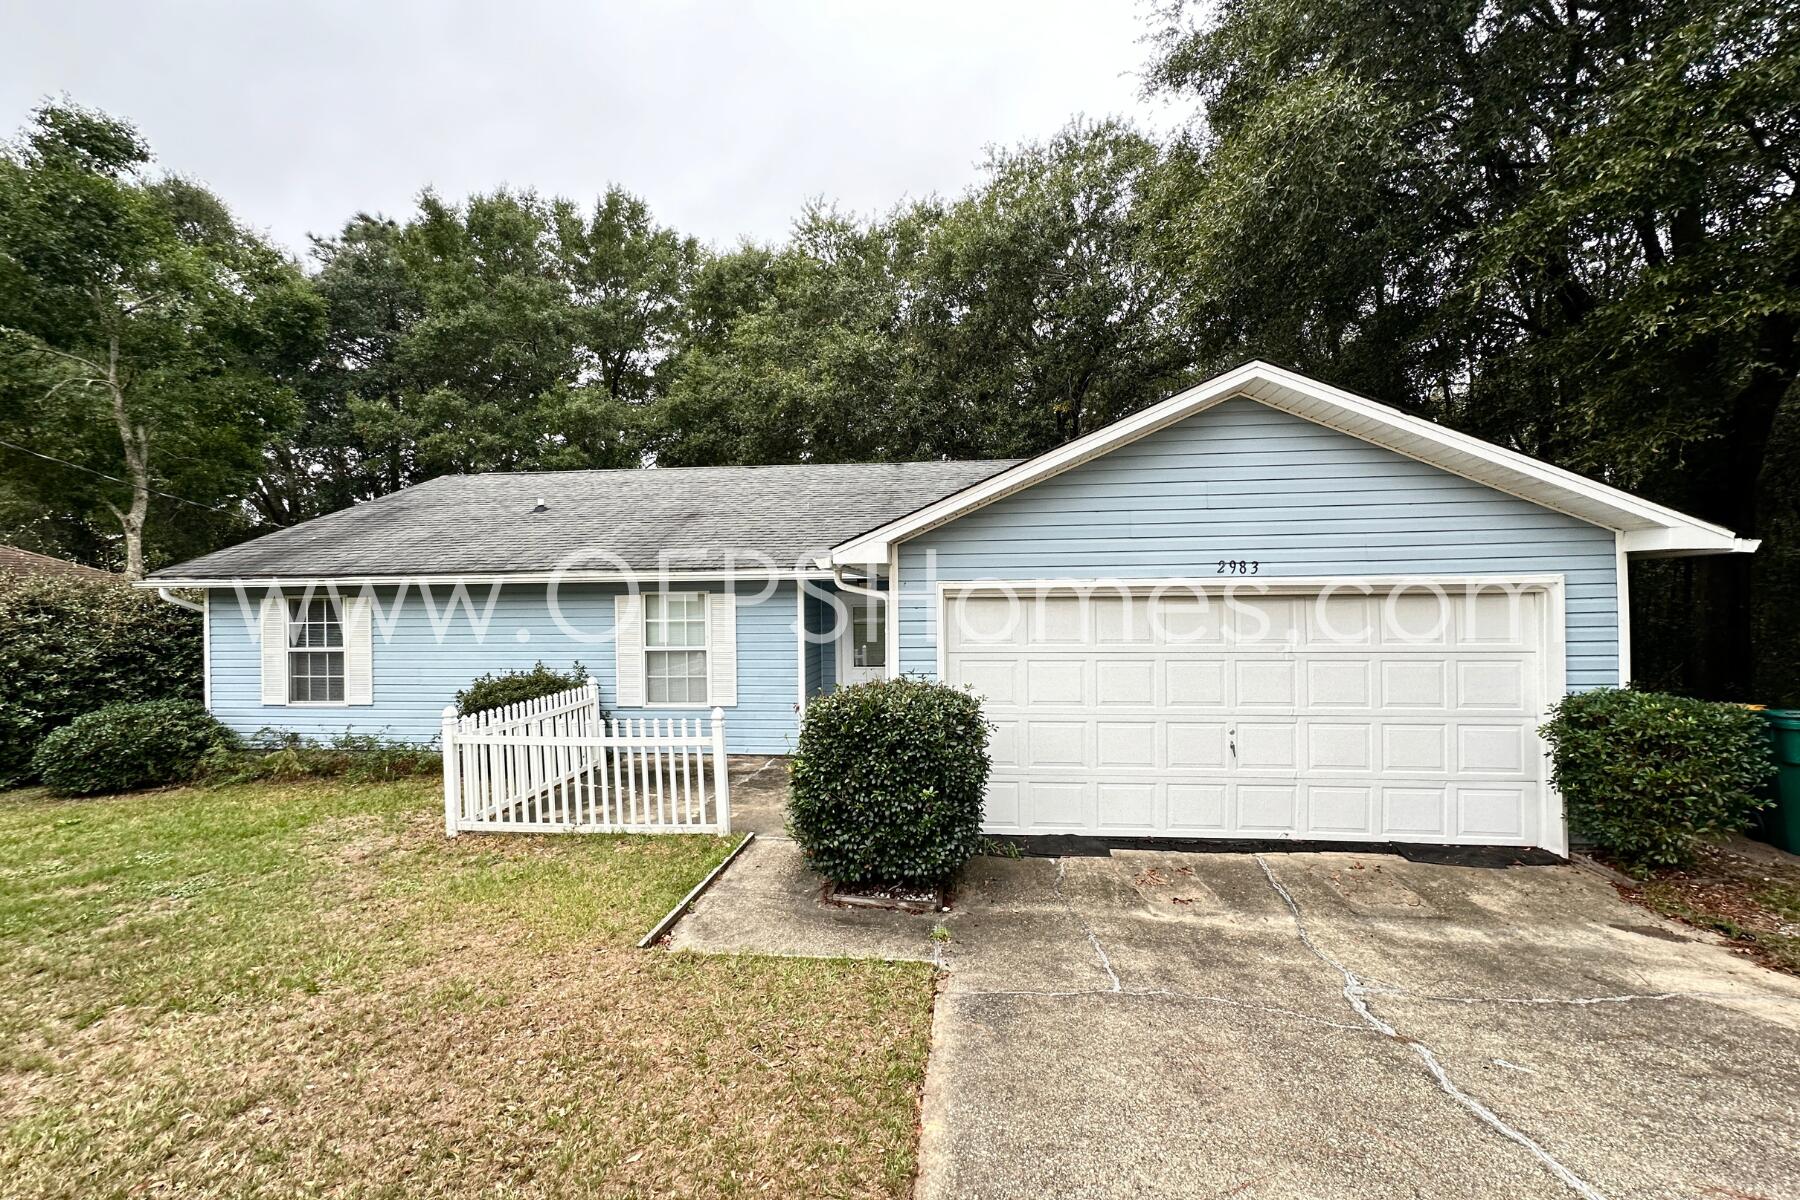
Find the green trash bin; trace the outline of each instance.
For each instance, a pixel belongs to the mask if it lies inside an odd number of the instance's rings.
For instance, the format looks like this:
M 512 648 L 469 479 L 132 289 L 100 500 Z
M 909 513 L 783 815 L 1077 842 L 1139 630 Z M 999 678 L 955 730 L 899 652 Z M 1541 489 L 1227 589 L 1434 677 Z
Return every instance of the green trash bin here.
M 1765 712 L 1775 761 L 1778 770 L 1771 789 L 1775 804 L 1759 813 L 1759 837 L 1791 853 L 1800 853 L 1800 710 L 1768 708 Z

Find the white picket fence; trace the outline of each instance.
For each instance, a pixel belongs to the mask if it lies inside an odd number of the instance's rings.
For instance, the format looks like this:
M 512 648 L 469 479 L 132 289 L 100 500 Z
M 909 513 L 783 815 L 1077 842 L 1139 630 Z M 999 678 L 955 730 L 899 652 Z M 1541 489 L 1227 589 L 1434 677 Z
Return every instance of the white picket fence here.
M 445 708 L 442 735 L 446 835 L 453 837 L 464 831 L 553 832 L 729 833 L 729 791 L 723 711 L 715 707 L 710 718 L 634 718 L 602 720 L 597 687 L 592 683 L 551 696 L 465 716 Z

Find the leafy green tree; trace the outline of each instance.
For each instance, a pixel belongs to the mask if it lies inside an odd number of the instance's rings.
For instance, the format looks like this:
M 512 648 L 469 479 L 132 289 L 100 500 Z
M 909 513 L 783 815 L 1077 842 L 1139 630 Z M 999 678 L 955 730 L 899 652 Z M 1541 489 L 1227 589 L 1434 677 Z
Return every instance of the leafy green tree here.
M 209 520 L 170 523 L 164 546 L 187 550 L 197 529 L 217 540 L 243 524 L 240 503 L 259 465 L 262 449 L 291 422 L 295 402 L 281 375 L 303 361 L 320 330 L 321 307 L 295 266 L 236 224 L 220 201 L 193 183 L 151 174 L 149 149 L 130 125 L 62 101 L 40 106 L 26 135 L 0 155 L 0 390 L 7 400 L 0 423 L 17 443 L 76 465 L 70 468 L 8 451 L 11 509 L 59 512 L 67 523 L 62 539 L 94 558 L 104 512 L 116 522 L 125 573 L 143 575 L 153 498 L 186 497 L 195 513 L 217 510 Z
M 1048 141 L 991 153 L 985 179 L 929 225 L 909 326 L 927 373 L 933 448 L 954 456 L 1036 454 L 1154 402 L 1175 391 L 1193 362 L 1188 340 L 1177 318 L 1175 279 L 1144 249 L 1146 212 L 1141 193 L 1157 177 L 1158 151 L 1152 142 L 1118 122 L 1075 122 Z
M 1468 430 L 1685 507 L 1754 537 L 1774 510 L 1792 508 L 1793 478 L 1768 471 L 1768 448 L 1800 375 L 1800 215 L 1793 196 L 1800 156 L 1800 19 L 1791 5 L 1758 0 L 1549 5 L 1519 2 L 1423 6 L 1384 0 L 1228 0 L 1195 16 L 1182 4 L 1165 11 L 1149 82 L 1156 91 L 1197 101 L 1200 115 L 1169 155 L 1157 191 L 1157 244 L 1184 284 L 1183 311 L 1206 361 L 1264 355 L 1403 403 Z M 1693 646 L 1686 684 L 1714 696 L 1749 693 L 1751 609 L 1793 585 L 1791 559 L 1778 551 L 1759 562 L 1723 558 L 1645 574 L 1646 597 L 1690 571 L 1694 603 L 1662 643 Z M 1758 665 L 1763 692 L 1800 698 L 1800 663 L 1765 654 Z
M 919 452 L 917 380 L 904 327 L 908 272 L 919 243 L 905 219 L 864 224 L 816 205 L 798 222 L 792 242 L 777 253 L 748 246 L 702 266 L 695 286 L 709 307 L 693 320 L 688 339 L 670 366 L 668 391 L 657 409 L 656 460 L 667 465 L 817 461 L 876 461 L 915 457 Z

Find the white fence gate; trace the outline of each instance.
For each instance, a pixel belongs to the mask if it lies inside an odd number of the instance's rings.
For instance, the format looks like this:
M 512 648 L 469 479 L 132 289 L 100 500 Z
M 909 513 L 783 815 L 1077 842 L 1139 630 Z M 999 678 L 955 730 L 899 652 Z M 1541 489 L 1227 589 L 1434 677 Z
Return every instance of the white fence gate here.
M 602 720 L 597 686 L 592 683 L 554 695 L 461 717 L 446 707 L 442 732 L 446 835 L 453 837 L 463 831 L 729 833 L 729 789 L 722 709 L 714 708 L 710 718 L 647 718 Z

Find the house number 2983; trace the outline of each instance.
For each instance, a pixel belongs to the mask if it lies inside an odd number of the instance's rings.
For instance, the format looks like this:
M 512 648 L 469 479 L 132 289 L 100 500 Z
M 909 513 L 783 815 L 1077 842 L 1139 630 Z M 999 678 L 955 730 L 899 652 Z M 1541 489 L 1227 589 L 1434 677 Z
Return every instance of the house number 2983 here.
M 1217 560 L 1217 574 L 1248 575 L 1258 574 L 1260 566 L 1260 562 L 1252 560 Z

